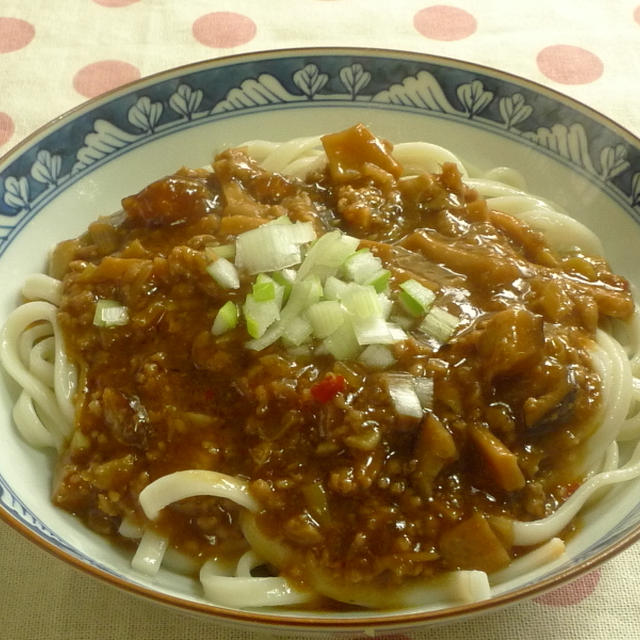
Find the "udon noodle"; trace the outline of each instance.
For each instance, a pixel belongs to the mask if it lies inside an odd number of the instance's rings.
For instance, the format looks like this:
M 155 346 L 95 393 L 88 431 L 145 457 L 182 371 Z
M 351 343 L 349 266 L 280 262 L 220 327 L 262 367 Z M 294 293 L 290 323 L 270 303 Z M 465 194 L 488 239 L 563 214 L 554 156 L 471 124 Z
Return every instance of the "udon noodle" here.
M 96 258 L 83 242 L 61 273 L 29 275 L 22 289 L 25 301 L 10 315 L 2 331 L 1 361 L 21 389 L 12 417 L 22 437 L 34 447 L 55 447 L 61 459 L 57 482 L 70 487 L 94 438 L 110 453 L 91 460 L 91 510 L 58 488 L 57 500 L 99 531 L 135 544 L 133 568 L 152 577 L 160 568 L 199 575 L 206 599 L 225 607 L 324 606 L 331 601 L 376 608 L 471 602 L 491 597 L 493 587 L 560 557 L 577 515 L 591 499 L 607 500 L 605 488 L 640 476 L 640 443 L 621 461 L 619 443 L 640 440 L 640 323 L 622 279 L 608 279 L 601 244 L 595 233 L 545 200 L 527 193 L 522 176 L 508 168 L 473 177 L 452 151 L 424 142 L 385 145 L 360 126 L 341 134 L 282 142 L 253 141 L 215 160 L 212 170 L 182 171 L 192 199 L 202 184 L 217 184 L 206 211 L 228 226 L 197 241 L 181 238 L 193 263 L 208 255 L 218 267 L 235 239 L 230 268 L 197 290 L 200 297 L 215 289 L 207 323 L 215 316 L 215 336 L 194 338 L 197 368 L 213 371 L 214 348 L 203 361 L 197 343 L 223 345 L 235 335 L 250 364 L 271 357 L 274 395 L 255 401 L 262 409 L 242 415 L 244 434 L 239 450 L 260 472 L 254 477 L 223 453 L 227 437 L 208 433 L 220 422 L 225 435 L 236 414 L 208 415 L 199 403 L 170 423 L 177 432 L 198 431 L 213 453 L 201 459 L 173 449 L 178 459 L 155 466 L 141 433 L 153 420 L 154 410 L 131 395 L 92 394 L 95 382 L 80 343 L 69 349 L 70 323 L 88 311 L 63 300 L 84 269 L 95 286 L 87 308 L 94 311 L 102 282 L 96 273 L 110 258 L 106 249 Z M 511 290 L 530 291 L 528 266 L 519 267 L 518 281 L 482 290 L 496 296 L 492 309 L 460 294 L 460 284 L 480 277 L 455 250 L 455 242 L 442 243 L 449 262 L 426 265 L 445 227 L 460 235 L 488 219 L 519 248 L 517 265 L 561 265 L 581 294 L 591 285 L 599 308 L 590 303 L 570 312 L 569 338 L 558 337 L 550 310 L 562 307 L 541 294 L 535 312 L 524 308 L 509 317 Z M 107 220 L 106 241 L 112 254 L 155 265 L 152 202 L 172 217 L 170 189 L 155 199 L 125 199 L 125 215 Z M 567 390 L 552 401 L 548 388 L 521 397 L 504 380 L 524 385 L 536 357 L 527 341 L 544 334 L 545 363 L 573 350 L 563 375 Z M 471 354 L 483 353 L 484 389 L 492 388 L 495 402 L 482 401 L 483 415 L 475 424 L 463 399 L 452 397 L 451 372 Z M 333 447 L 313 431 L 314 452 L 290 473 L 265 462 L 277 447 L 305 448 L 304 440 L 277 431 L 289 420 L 295 429 L 342 430 L 353 415 L 361 421 Z M 435 181 L 441 198 L 438 233 L 393 228 L 398 192 L 427 211 L 431 201 L 420 193 Z M 240 258 L 240 237 L 268 224 L 281 235 L 300 233 L 292 260 L 263 269 L 252 262 L 275 236 L 264 236 Z M 270 293 L 295 284 L 315 276 L 323 289 L 313 303 L 287 313 L 284 301 L 268 322 L 261 321 Z M 579 444 L 569 450 L 567 475 L 554 471 L 549 486 L 535 482 L 546 458 L 533 452 L 538 441 L 565 445 L 560 433 L 570 430 Z M 102 321 L 83 320 L 101 340 L 101 353 L 123 347 L 107 338 L 133 322 L 125 305 L 110 301 Z M 315 325 L 311 305 L 316 311 L 350 313 L 358 343 L 331 342 L 328 332 L 346 324 L 343 316 L 327 330 L 325 317 Z M 335 525 L 361 498 L 367 491 L 386 496 L 347 533 Z M 150 232 L 118 248 L 109 234 L 128 217 L 143 220 Z M 442 297 L 440 333 L 420 333 L 433 301 L 422 299 L 426 287 Z M 461 459 L 470 447 L 478 460 L 464 508 L 454 483 L 465 482 Z M 317 459 L 369 460 L 349 473 L 329 460 L 313 477 L 299 467 Z M 118 445 L 105 444 L 118 411 L 136 424 L 118 435 Z M 334 187 L 328 176 L 339 184 L 340 225 L 324 194 Z M 488 326 L 499 332 L 504 321 L 511 322 L 498 342 L 477 336 Z M 345 263 L 365 254 L 375 278 Z M 515 406 L 525 417 L 525 435 L 513 436 Z M 225 327 L 221 291 L 237 302 Z M 194 522 L 207 534 L 195 545 L 184 528 Z M 225 360 L 211 376 L 233 377 L 236 366 Z M 80 408 L 101 414 L 86 428 L 80 428 Z M 496 551 L 488 560 L 478 560 L 474 539 Z M 363 384 L 382 418 L 359 403 Z M 290 195 L 306 183 L 315 185 L 304 203 Z M 327 242 L 312 261 L 314 246 L 332 233 L 344 246 Z M 387 541 L 376 522 L 387 517 L 395 533 Z M 388 565 L 381 568 L 370 558 L 378 543 Z M 126 509 L 117 506 L 125 489 L 137 503 Z M 121 287 L 134 287 L 136 275 L 121 271 Z M 463 222 L 448 213 L 464 206 L 472 213 Z M 324 363 L 299 390 L 317 357 Z M 375 315 L 361 311 L 368 303 L 385 307 Z M 290 402 L 271 425 L 270 410 Z M 524 504 L 510 512 L 506 506 L 516 495 Z M 307 404 L 285 400 L 295 389 Z M 172 219 L 169 225 L 178 229 L 193 220 Z M 257 275 L 283 273 L 288 283 Z M 571 421 L 577 415 L 592 426 L 578 428 Z M 347 258 L 330 262 L 348 243 Z M 250 221 L 253 205 L 259 208 L 259 224 Z M 458 361 L 442 354 L 461 348 Z M 428 544 L 426 529 L 441 527 Z M 112 482 L 114 476 L 128 478 L 121 488 Z M 247 328 L 236 318 L 242 305 Z M 165 307 L 153 322 L 166 322 Z M 613 291 L 620 300 L 600 302 Z M 327 547 L 340 540 L 342 553 Z M 163 367 L 159 359 L 143 367 Z M 132 469 L 145 469 L 133 481 Z M 330 284 L 343 293 L 328 294 Z M 405 360 L 411 371 L 397 370 Z M 469 382 L 469 394 L 481 383 Z M 211 523 L 223 521 L 222 533 Z M 157 331 L 153 323 L 141 331 Z

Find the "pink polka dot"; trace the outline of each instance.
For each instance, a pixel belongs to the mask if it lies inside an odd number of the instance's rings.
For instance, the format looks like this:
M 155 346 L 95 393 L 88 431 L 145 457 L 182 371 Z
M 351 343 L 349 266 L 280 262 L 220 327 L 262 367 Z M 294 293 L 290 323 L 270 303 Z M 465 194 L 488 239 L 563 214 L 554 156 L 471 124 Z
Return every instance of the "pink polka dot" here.
M 601 573 L 601 569 L 596 570 L 566 585 L 534 599 L 537 603 L 552 606 L 572 606 L 577 604 L 592 594 L 595 590 L 599 582 Z
M 131 64 L 120 60 L 104 60 L 87 65 L 79 70 L 75 75 L 73 79 L 73 85 L 75 90 L 85 97 L 89 98 L 94 97 L 124 84 L 140 78 L 140 72 L 138 68 Z
M 380 636 L 376 632 L 375 638 L 378 640 L 410 640 L 410 637 L 404 634 L 400 634 L 394 633 L 389 635 L 385 634 Z M 358 635 L 356 636 L 350 636 L 345 640 L 371 640 L 371 636 Z M 344 639 L 343 635 L 338 636 L 332 636 L 332 640 Z
M 473 15 L 462 9 L 447 5 L 433 5 L 417 12 L 414 17 L 414 27 L 419 33 L 428 38 L 443 41 L 451 41 L 463 39 L 473 34 L 477 28 L 477 22 Z
M 233 12 L 213 12 L 202 16 L 193 23 L 192 29 L 194 37 L 202 44 L 210 47 L 227 48 L 241 45 L 247 43 L 255 37 L 257 29 L 256 25 L 249 17 Z
M 0 53 L 5 53 L 21 49 L 28 45 L 35 36 L 35 27 L 30 23 L 21 19 L 6 17 L 0 17 Z
M 633 16 L 635 21 L 639 24 L 640 24 L 640 4 L 634 11 L 634 12 Z
M 15 130 L 14 122 L 9 115 L 3 112 L 0 112 L 0 146 L 4 144 L 9 141 L 13 134 Z
M 601 60 L 594 54 L 580 47 L 569 45 L 554 45 L 542 49 L 537 56 L 537 64 L 541 72 L 551 80 L 564 84 L 585 84 L 595 81 L 603 74 L 604 66 Z
M 121 7 L 136 3 L 140 0 L 93 0 L 95 3 L 105 7 Z

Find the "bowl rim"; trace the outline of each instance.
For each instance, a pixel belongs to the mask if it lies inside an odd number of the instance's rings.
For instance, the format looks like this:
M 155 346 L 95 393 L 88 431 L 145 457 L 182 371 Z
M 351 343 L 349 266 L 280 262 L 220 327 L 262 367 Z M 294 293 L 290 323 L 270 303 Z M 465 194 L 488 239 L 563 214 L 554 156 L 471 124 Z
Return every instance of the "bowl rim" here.
M 422 625 L 449 622 L 499 609 L 534 597 L 575 579 L 595 568 L 640 540 L 640 524 L 588 558 L 562 572 L 489 599 L 442 609 L 404 613 L 400 611 L 386 610 L 352 618 L 307 615 L 302 610 L 300 615 L 281 614 L 272 608 L 267 612 L 226 608 L 217 605 L 199 602 L 157 591 L 149 587 L 134 583 L 81 560 L 28 528 L 0 504 L 0 518 L 15 531 L 37 546 L 75 569 L 132 595 L 167 606 L 183 613 L 202 614 L 214 621 L 259 625 L 265 628 L 285 628 L 292 631 L 306 629 L 330 630 L 391 629 L 417 624 Z M 213 67 L 223 67 L 249 60 L 274 59 L 299 55 L 331 57 L 341 55 L 399 58 L 449 66 L 463 67 L 521 85 L 559 101 L 614 130 L 624 137 L 630 139 L 640 150 L 640 137 L 608 116 L 570 96 L 536 81 L 486 65 L 466 60 L 416 51 L 375 47 L 343 46 L 320 46 L 316 47 L 293 47 L 259 50 L 208 58 L 165 69 L 124 84 L 82 102 L 48 121 L 20 140 L 0 157 L 0 168 L 19 156 L 36 140 L 61 124 L 72 121 L 75 117 L 119 96 L 183 74 L 193 73 Z

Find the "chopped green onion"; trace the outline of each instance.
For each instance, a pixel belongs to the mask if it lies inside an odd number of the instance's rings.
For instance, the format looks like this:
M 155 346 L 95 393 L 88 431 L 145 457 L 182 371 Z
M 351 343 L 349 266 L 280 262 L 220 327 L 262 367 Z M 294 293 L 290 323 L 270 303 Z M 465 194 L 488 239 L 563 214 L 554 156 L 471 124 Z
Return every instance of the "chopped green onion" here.
M 248 349 L 261 350 L 281 339 L 290 349 L 309 344 L 312 338 L 322 341 L 308 347 L 316 353 L 329 353 L 339 360 L 350 360 L 362 355 L 361 361 L 371 369 L 384 369 L 395 361 L 392 351 L 387 346 L 407 339 L 406 330 L 416 322 L 405 316 L 394 316 L 395 323 L 388 321 L 394 305 L 387 288 L 392 273 L 383 267 L 380 259 L 367 248 L 356 250 L 361 241 L 336 229 L 317 238 L 312 223 L 293 222 L 285 215 L 237 236 L 235 245 L 206 246 L 206 253 L 215 260 L 206 269 L 221 287 L 232 289 L 240 288 L 239 267 L 257 276 L 242 308 L 247 330 L 252 339 L 245 343 Z M 457 325 L 457 319 L 443 309 L 431 308 L 436 294 L 415 280 L 409 279 L 401 284 L 397 297 L 409 315 L 423 319 L 420 329 L 441 342 L 450 336 Z M 218 311 L 211 330 L 217 336 L 237 326 L 239 308 L 230 300 Z M 226 257 L 232 258 L 235 248 L 235 266 Z M 340 279 L 341 273 L 347 281 Z
M 395 358 L 390 348 L 387 346 L 379 344 L 371 344 L 366 347 L 359 356 L 358 360 L 368 368 L 372 370 L 384 370 L 395 363 Z
M 360 352 L 360 348 L 351 323 L 349 322 L 344 322 L 341 326 L 329 336 L 323 340 L 322 345 L 335 359 L 345 361 L 352 360 L 356 358 Z
M 302 317 L 295 317 L 286 323 L 283 330 L 282 340 L 285 345 L 296 347 L 306 342 L 311 338 L 313 331 L 311 323 Z
M 286 320 L 302 314 L 308 307 L 320 300 L 323 294 L 323 290 L 318 276 L 312 275 L 303 280 L 297 281 L 293 284 L 290 296 L 286 304 L 282 310 L 282 318 Z
M 210 332 L 214 335 L 221 335 L 236 327 L 237 325 L 239 312 L 237 305 L 231 301 L 227 301 L 219 310 L 214 321 Z
M 363 285 L 382 269 L 382 263 L 380 259 L 372 253 L 367 247 L 358 251 L 347 259 L 344 263 L 343 270 L 346 278 Z
M 394 338 L 389 330 L 387 322 L 381 316 L 372 316 L 365 318 L 354 318 L 352 322 L 354 331 L 359 345 L 384 344 L 391 344 L 395 342 Z
M 240 285 L 238 272 L 235 266 L 225 258 L 220 258 L 208 265 L 206 269 L 210 276 L 224 289 L 238 289 Z
M 380 293 L 384 292 L 387 288 L 391 273 L 389 270 L 382 268 L 372 274 L 369 278 L 365 280 L 364 284 L 373 286 L 379 294 Z
M 315 303 L 308 307 L 306 311 L 307 317 L 311 324 L 315 337 L 319 339 L 325 338 L 335 331 L 345 320 L 346 312 L 338 301 L 330 300 L 324 300 Z
M 413 382 L 415 391 L 420 401 L 421 405 L 424 409 L 431 409 L 433 405 L 434 385 L 433 378 L 414 377 Z
M 359 318 L 382 317 L 382 307 L 376 291 L 373 286 L 363 285 L 353 283 L 349 283 L 342 295 L 342 303 L 349 312 Z
M 387 328 L 393 339 L 393 342 L 400 342 L 407 339 L 408 337 L 406 333 L 403 328 L 392 322 L 387 322 Z
M 247 297 L 243 306 L 243 311 L 248 333 L 253 338 L 260 338 L 265 332 L 280 316 L 280 310 L 275 300 L 259 301 L 250 293 Z
M 281 287 L 282 298 L 280 302 L 281 305 L 287 301 L 291 292 L 292 286 L 296 278 L 296 271 L 293 269 L 284 269 L 279 271 L 273 272 L 271 276 L 275 283 Z
M 415 389 L 413 378 L 411 375 L 402 373 L 390 373 L 384 375 L 384 379 L 387 385 L 388 392 L 395 410 L 398 415 L 416 418 L 421 418 L 423 415 L 423 408 Z
M 415 323 L 415 319 L 408 316 L 396 313 L 390 317 L 391 321 L 403 329 L 408 330 L 413 327 Z
M 311 347 L 307 344 L 301 344 L 301 345 L 287 348 L 287 353 L 291 356 L 295 358 L 302 358 L 311 356 L 312 352 Z
M 329 300 L 341 300 L 342 296 L 344 292 L 347 288 L 348 284 L 341 280 L 333 276 L 331 276 L 326 279 L 324 286 L 324 297 Z
M 429 289 L 412 278 L 400 284 L 399 300 L 407 312 L 414 317 L 419 317 L 426 314 L 435 299 L 435 294 Z
M 383 318 L 388 319 L 391 313 L 393 306 L 393 301 L 386 295 L 382 293 L 378 293 L 378 298 Z
M 292 222 L 289 217 L 285 214 L 284 214 L 264 224 L 269 225 L 288 225 L 292 224 Z
M 302 259 L 300 246 L 314 240 L 316 236 L 312 223 L 306 222 L 297 222 L 292 224 L 266 224 L 238 235 L 236 242 L 236 253 L 235 260 L 236 266 L 244 268 L 250 274 L 280 270 L 300 263 Z
M 283 326 L 281 322 L 276 322 L 267 329 L 261 337 L 246 342 L 245 346 L 251 350 L 260 351 L 268 347 L 282 337 L 283 333 Z
M 267 275 L 260 273 L 252 287 L 252 294 L 255 300 L 261 301 L 276 300 L 276 289 L 277 283 Z
M 100 327 L 122 326 L 128 324 L 129 318 L 128 308 L 114 300 L 106 299 L 102 299 L 97 302 L 93 320 L 93 325 Z
M 298 271 L 298 278 L 303 279 L 313 272 L 323 279 L 335 274 L 338 269 L 349 256 L 353 254 L 359 243 L 358 239 L 344 234 L 337 230 L 322 235 L 310 248 Z
M 205 253 L 210 260 L 215 260 L 218 258 L 224 258 L 230 260 L 234 259 L 236 251 L 235 244 L 227 244 L 223 245 L 208 245 L 205 249 Z
M 437 341 L 442 344 L 448 341 L 453 334 L 459 322 L 459 318 L 448 312 L 444 309 L 440 307 L 433 307 L 423 320 L 419 326 L 419 330 L 423 332 Z

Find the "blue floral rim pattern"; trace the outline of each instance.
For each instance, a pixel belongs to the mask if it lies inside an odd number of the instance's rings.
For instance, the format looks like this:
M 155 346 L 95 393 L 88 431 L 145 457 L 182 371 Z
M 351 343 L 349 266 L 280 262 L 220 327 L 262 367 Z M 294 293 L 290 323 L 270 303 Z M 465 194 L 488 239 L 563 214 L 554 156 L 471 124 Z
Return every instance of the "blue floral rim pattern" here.
M 123 151 L 180 129 L 247 112 L 289 107 L 364 105 L 474 122 L 543 149 L 579 169 L 626 206 L 632 214 L 640 218 L 640 146 L 632 144 L 621 132 L 605 126 L 588 114 L 516 79 L 465 64 L 414 55 L 331 53 L 315 52 L 250 56 L 225 64 L 218 61 L 177 70 L 154 83 L 138 82 L 126 92 L 75 117 L 71 117 L 17 157 L 10 160 L 0 173 L 0 255 L 24 219 L 31 216 L 67 185 Z

